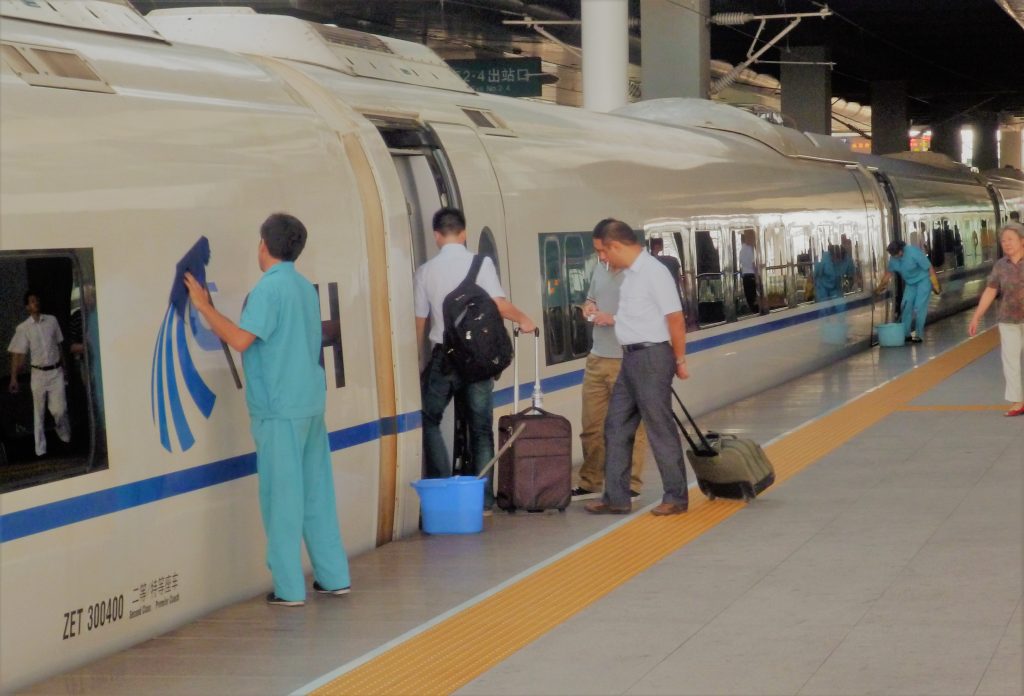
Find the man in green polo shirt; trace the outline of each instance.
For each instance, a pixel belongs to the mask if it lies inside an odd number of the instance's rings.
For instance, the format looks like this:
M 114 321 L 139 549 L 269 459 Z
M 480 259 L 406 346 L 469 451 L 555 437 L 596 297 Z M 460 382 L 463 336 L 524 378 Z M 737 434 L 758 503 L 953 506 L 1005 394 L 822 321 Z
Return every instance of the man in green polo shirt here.
M 321 346 L 321 324 L 318 297 L 314 286 L 294 268 L 294 263 L 305 246 L 307 232 L 301 221 L 290 215 L 276 212 L 261 225 L 258 262 L 264 274 L 246 299 L 238 326 L 216 310 L 211 303 L 208 291 L 186 272 L 185 279 L 193 306 L 203 315 L 213 332 L 242 355 L 246 381 L 246 397 L 256 449 L 260 504 L 267 538 L 267 561 L 273 577 L 274 591 L 266 597 L 270 605 L 303 606 L 306 590 L 301 564 L 301 545 L 304 538 L 315 575 L 313 588 L 320 593 L 340 595 L 350 590 L 349 568 L 338 525 L 328 439 L 325 424 L 325 376 L 319 361 Z

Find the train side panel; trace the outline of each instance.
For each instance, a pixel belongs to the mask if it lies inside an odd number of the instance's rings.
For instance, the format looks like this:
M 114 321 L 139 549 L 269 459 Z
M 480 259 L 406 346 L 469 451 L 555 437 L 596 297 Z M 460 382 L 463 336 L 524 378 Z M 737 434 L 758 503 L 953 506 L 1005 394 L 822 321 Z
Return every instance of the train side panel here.
M 28 86 L 7 69 L 2 75 L 3 258 L 22 258 L 56 249 L 92 250 L 107 430 L 107 468 L 0 494 L 0 514 L 4 515 L 0 600 L 3 690 L 9 690 L 160 633 L 267 587 L 252 445 L 244 399 L 223 350 L 187 326 L 184 345 L 170 339 L 174 318 L 164 326 L 177 262 L 204 235 L 212 256 L 206 269 L 217 306 L 230 317 L 238 317 L 246 295 L 260 274 L 255 260 L 259 225 L 268 213 L 283 209 L 300 217 L 310 229 L 310 241 L 297 267 L 319 287 L 323 320 L 340 319 L 340 354 L 328 346 L 324 357 L 328 383 L 328 428 L 333 436 L 336 491 L 347 549 L 355 553 L 375 546 L 378 439 L 364 435 L 377 421 L 369 310 L 362 205 L 341 141 L 269 74 L 240 59 L 207 50 L 185 51 L 118 38 L 4 20 L 3 38 L 35 45 L 59 44 L 84 54 L 117 91 L 111 94 Z M 214 400 L 208 415 L 188 396 L 191 383 L 182 362 L 186 354 Z M 0 339 L 6 343 L 20 316 L 7 316 Z M 241 372 L 240 355 L 231 354 L 235 369 Z

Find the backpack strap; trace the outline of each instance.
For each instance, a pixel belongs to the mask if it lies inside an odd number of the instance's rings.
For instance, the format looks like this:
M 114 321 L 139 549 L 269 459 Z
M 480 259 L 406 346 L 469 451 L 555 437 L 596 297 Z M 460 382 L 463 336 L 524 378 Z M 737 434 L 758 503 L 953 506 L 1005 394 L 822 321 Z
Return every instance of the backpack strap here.
M 484 258 L 482 254 L 475 254 L 468 273 L 465 280 L 471 283 L 475 283 Z

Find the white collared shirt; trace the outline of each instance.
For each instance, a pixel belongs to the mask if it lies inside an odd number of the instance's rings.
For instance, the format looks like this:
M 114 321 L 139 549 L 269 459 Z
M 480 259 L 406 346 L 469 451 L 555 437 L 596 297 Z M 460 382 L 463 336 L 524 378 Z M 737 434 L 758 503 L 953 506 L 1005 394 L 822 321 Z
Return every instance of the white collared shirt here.
M 443 301 L 465 278 L 469 271 L 474 255 L 464 246 L 454 242 L 443 245 L 435 257 L 421 266 L 416 272 L 414 283 L 414 309 L 416 318 L 429 318 L 429 339 L 433 344 L 443 344 L 444 321 L 443 316 Z M 490 257 L 484 257 L 481 267 L 475 282 L 493 298 L 506 297 Z
M 29 360 L 31 365 L 39 367 L 47 367 L 59 363 L 61 359 L 60 344 L 63 340 L 63 336 L 56 318 L 51 315 L 40 314 L 38 322 L 30 317 L 17 326 L 14 336 L 9 344 L 8 351 L 12 353 L 29 354 Z
M 679 295 L 670 271 L 644 249 L 631 266 L 624 270 L 625 277 L 620 290 L 618 311 L 615 315 L 615 333 L 620 346 L 646 342 L 660 342 L 669 341 L 670 337 L 665 315 L 682 311 Z
M 738 256 L 738 262 L 742 274 L 755 274 L 755 252 L 754 247 L 743 243 Z

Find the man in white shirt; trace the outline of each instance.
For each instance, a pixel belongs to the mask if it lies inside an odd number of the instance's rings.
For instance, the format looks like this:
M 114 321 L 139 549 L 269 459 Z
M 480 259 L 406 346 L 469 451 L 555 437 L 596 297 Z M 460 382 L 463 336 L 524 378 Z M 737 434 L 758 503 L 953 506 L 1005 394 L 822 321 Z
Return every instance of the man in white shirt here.
M 603 499 L 586 504 L 585 509 L 593 514 L 625 514 L 631 511 L 629 486 L 632 448 L 637 428 L 642 420 L 647 430 L 648 439 L 663 481 L 663 502 L 651 510 L 654 515 L 674 515 L 687 511 L 688 497 L 683 451 L 671 410 L 672 377 L 688 378 L 685 351 L 685 325 L 679 296 L 668 269 L 645 251 L 633 230 L 623 222 L 615 220 L 606 225 L 595 237 L 594 245 L 600 259 L 625 273 L 614 323 L 616 337 L 623 350 L 621 369 L 612 393 L 605 424 L 606 459 L 605 464 L 605 491 Z
M 493 431 L 493 378 L 465 384 L 456 371 L 449 366 L 441 348 L 444 342 L 443 304 L 445 299 L 466 277 L 475 256 L 466 248 L 465 218 L 461 211 L 453 208 L 442 208 L 433 216 L 433 228 L 439 253 L 417 270 L 414 283 L 414 302 L 418 346 L 428 337 L 432 348 L 429 362 L 421 377 L 422 395 L 422 423 L 424 446 L 425 474 L 426 478 L 440 478 L 452 475 L 451 462 L 439 427 L 444 413 L 455 393 L 461 391 L 465 397 L 473 466 L 478 470 L 488 463 L 494 454 Z M 524 333 L 534 332 L 535 324 L 528 316 L 506 299 L 492 261 L 485 257 L 475 282 L 491 296 L 503 318 L 518 323 Z M 485 486 L 485 510 L 493 506 L 493 468 Z
M 592 324 L 592 347 L 586 362 L 581 390 L 582 402 L 580 435 L 584 459 L 579 471 L 579 486 L 572 491 L 572 500 L 600 497 L 604 483 L 605 457 L 605 443 L 604 426 L 611 394 L 621 369 L 622 349 L 615 336 L 614 315 L 618 310 L 620 289 L 625 276 L 621 270 L 606 268 L 604 262 L 594 264 L 583 313 Z M 642 489 L 642 473 L 648 447 L 645 428 L 641 423 L 636 432 L 632 455 L 630 497 L 637 497 Z M 602 228 L 614 220 L 609 218 L 600 221 L 594 229 L 594 239 L 599 238 Z
M 38 295 L 30 291 L 25 294 L 24 302 L 30 317 L 18 325 L 8 348 L 12 358 L 9 391 L 15 395 L 19 390 L 17 376 L 28 355 L 31 374 L 31 390 L 33 395 L 35 452 L 40 457 L 46 454 L 47 446 L 45 435 L 45 413 L 47 405 L 54 420 L 58 437 L 65 443 L 70 443 L 71 432 L 68 418 L 61 347 L 63 336 L 55 317 L 40 313 L 41 305 Z

